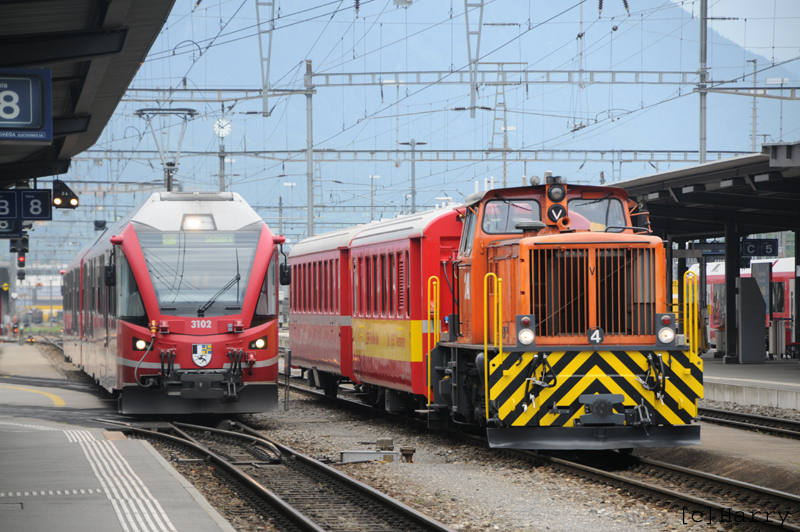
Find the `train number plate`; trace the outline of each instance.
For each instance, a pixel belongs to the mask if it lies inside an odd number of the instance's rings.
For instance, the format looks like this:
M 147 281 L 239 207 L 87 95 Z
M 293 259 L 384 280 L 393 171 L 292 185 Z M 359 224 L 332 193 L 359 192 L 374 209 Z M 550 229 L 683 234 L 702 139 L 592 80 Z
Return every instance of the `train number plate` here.
M 210 329 L 212 325 L 212 324 L 211 320 L 191 320 L 191 328 L 196 329 L 200 328 L 201 329 Z
M 591 327 L 587 332 L 587 338 L 590 344 L 595 345 L 599 345 L 603 343 L 604 339 L 604 332 L 602 328 L 596 327 Z

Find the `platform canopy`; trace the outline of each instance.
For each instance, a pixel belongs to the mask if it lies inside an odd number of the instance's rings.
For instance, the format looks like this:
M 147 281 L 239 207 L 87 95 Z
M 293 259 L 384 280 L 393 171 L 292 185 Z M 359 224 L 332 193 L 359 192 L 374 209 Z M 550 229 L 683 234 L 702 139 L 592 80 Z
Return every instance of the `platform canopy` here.
M 52 86 L 53 143 L 9 143 L 0 141 L 0 188 L 7 188 L 32 178 L 62 174 L 68 171 L 71 158 L 95 144 L 166 21 L 173 4 L 171 0 L 5 0 L 0 3 L 0 68 L 45 68 L 51 70 Z
M 628 191 L 630 196 L 645 205 L 650 214 L 652 229 L 664 239 L 670 237 L 675 240 L 689 240 L 724 236 L 726 224 L 735 227 L 735 233 L 742 235 L 794 230 L 800 230 L 800 142 L 764 144 L 760 153 L 736 157 L 681 169 L 653 174 L 620 182 L 615 185 Z

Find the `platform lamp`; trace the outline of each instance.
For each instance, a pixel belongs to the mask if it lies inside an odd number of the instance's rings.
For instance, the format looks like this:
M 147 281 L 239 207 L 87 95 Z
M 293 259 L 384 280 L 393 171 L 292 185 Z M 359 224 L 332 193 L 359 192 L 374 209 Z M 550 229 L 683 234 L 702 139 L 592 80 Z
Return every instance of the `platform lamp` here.
M 54 180 L 53 185 L 53 198 L 52 203 L 55 208 L 70 209 L 76 209 L 79 205 L 79 198 L 62 180 Z

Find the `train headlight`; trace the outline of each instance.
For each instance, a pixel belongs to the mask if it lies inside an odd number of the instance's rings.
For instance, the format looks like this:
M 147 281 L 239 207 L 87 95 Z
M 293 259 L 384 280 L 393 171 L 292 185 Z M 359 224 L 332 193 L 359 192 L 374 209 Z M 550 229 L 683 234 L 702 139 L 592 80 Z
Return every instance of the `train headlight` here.
M 268 344 L 268 338 L 265 336 L 252 341 L 249 344 L 249 349 L 263 349 L 267 348 Z
M 143 351 L 147 348 L 148 344 L 149 343 L 144 340 L 135 338 L 133 340 L 133 349 L 136 351 Z
M 521 344 L 525 345 L 529 345 L 533 343 L 535 337 L 534 332 L 530 329 L 521 329 L 518 334 L 518 340 Z
M 675 334 L 676 336 L 675 330 L 668 327 L 665 327 L 660 329 L 658 333 L 658 337 L 660 342 L 666 344 L 672 343 L 675 339 Z
M 184 230 L 215 230 L 216 228 L 214 222 L 213 216 L 209 214 L 194 214 L 190 215 L 185 215 L 183 219 L 181 229 Z

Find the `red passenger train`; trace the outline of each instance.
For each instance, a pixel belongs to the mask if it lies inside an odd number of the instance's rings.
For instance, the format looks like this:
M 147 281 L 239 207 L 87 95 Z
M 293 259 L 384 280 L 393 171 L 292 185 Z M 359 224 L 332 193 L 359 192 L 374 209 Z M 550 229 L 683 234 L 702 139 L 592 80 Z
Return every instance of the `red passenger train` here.
M 252 413 L 274 409 L 277 403 L 278 247 L 285 239 L 273 234 L 261 218 L 236 193 L 156 193 L 86 246 L 62 273 L 64 304 L 64 354 L 108 391 L 119 396 L 119 411 L 128 414 Z
M 455 258 L 462 229 L 457 210 L 447 208 L 312 237 L 295 245 L 289 256 L 292 280 L 290 311 L 290 336 L 293 364 L 309 369 L 308 380 L 334 396 L 342 376 L 357 383 L 362 392 L 370 395 L 370 402 L 397 401 L 401 392 L 425 395 L 426 369 L 423 358 L 428 339 L 427 323 L 429 307 L 422 289 L 427 278 L 446 275 L 445 264 Z M 452 301 L 444 301 L 444 313 L 452 313 Z

